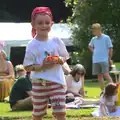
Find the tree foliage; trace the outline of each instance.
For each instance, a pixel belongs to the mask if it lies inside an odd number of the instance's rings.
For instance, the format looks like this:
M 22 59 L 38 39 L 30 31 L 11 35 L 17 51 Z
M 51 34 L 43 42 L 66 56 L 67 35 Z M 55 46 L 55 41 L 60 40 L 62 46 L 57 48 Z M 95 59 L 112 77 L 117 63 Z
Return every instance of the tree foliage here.
M 120 61 L 119 52 L 120 40 L 120 0 L 65 0 L 66 5 L 72 7 L 73 11 L 73 15 L 67 20 L 71 23 L 72 27 L 71 26 L 72 34 L 72 38 L 75 46 L 78 48 L 79 56 L 83 57 L 83 63 L 88 71 L 90 72 L 87 74 L 90 74 L 91 68 L 91 55 L 88 49 L 88 44 L 92 36 L 91 33 L 91 24 L 96 23 L 100 23 L 103 27 L 103 29 L 104 33 L 108 34 L 112 39 L 114 47 L 114 54 L 113 59 L 116 61 Z

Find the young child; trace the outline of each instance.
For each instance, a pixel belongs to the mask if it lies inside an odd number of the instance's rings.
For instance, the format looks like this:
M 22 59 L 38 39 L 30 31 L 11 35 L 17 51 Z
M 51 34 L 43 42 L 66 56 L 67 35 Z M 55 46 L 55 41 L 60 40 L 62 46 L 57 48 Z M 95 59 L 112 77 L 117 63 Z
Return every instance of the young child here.
M 50 30 L 53 23 L 52 20 L 52 14 L 49 8 L 47 7 L 38 7 L 33 10 L 31 18 L 31 23 L 33 28 L 32 30 L 33 36 L 34 38 L 28 44 L 27 49 L 26 47 L 26 52 L 24 60 L 24 64 L 25 68 L 27 71 L 31 71 L 32 85 L 32 91 L 33 111 L 33 120 L 42 120 L 43 116 L 46 115 L 46 111 L 48 102 L 50 99 L 53 110 L 53 114 L 56 118 L 58 120 L 66 120 L 65 113 L 66 115 L 65 104 L 65 92 L 64 85 L 66 85 L 63 69 L 62 71 L 62 64 L 64 64 L 69 57 L 69 55 L 63 42 L 63 41 L 56 37 L 49 37 L 48 33 L 49 33 Z M 48 61 L 46 58 L 46 53 L 50 56 L 59 56 L 59 59 Z M 60 63 L 58 62 L 61 61 Z
M 117 110 L 116 106 L 115 105 L 116 100 L 117 102 L 118 87 L 117 85 L 113 83 L 109 83 L 106 87 L 102 95 L 101 94 L 100 103 L 100 108 L 96 111 L 91 114 L 94 116 L 111 116 L 112 114 L 113 112 L 114 114 Z

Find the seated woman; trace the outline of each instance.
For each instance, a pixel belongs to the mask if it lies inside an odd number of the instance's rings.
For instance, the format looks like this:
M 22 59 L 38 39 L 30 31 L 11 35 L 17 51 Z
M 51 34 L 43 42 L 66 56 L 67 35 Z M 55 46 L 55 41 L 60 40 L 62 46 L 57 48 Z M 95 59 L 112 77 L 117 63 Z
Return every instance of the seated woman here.
M 84 78 L 86 73 L 85 68 L 80 64 L 78 64 L 74 66 L 70 73 L 66 78 L 67 85 L 66 96 L 69 96 L 67 97 L 74 99 L 72 100 L 76 100 L 81 104 L 85 104 L 83 105 L 88 104 L 95 104 L 97 103 L 98 105 L 99 101 L 89 100 L 85 100 L 83 99 L 84 95 Z M 68 101 L 69 103 L 69 100 Z
M 0 53 L 0 101 L 4 101 L 4 98 L 9 96 L 11 87 L 14 81 L 14 71 L 13 66 L 11 62 L 6 60 L 7 55 L 6 55 L 5 51 L 1 50 Z
M 23 66 L 24 65 L 17 65 L 15 69 L 16 71 L 16 75 L 17 79 L 13 86 L 11 90 L 10 97 L 10 106 L 13 111 L 18 110 L 32 110 L 32 106 L 31 95 L 32 86 L 29 76 L 29 74 L 26 74 L 26 72 Z
M 71 93 L 75 96 L 84 96 L 84 77 L 86 72 L 84 68 L 81 64 L 78 64 L 74 66 L 70 73 L 66 78 L 67 86 L 67 93 Z

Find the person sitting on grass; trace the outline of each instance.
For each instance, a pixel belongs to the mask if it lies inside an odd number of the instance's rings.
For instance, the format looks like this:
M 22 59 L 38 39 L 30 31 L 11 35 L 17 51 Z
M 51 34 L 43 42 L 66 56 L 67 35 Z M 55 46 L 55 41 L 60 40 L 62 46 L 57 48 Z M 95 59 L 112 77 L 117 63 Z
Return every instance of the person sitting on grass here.
M 18 110 L 26 110 L 31 109 L 32 111 L 32 106 L 31 95 L 32 85 L 30 80 L 26 73 L 25 69 L 24 69 L 23 65 L 18 65 L 15 67 L 16 73 L 16 75 L 17 79 L 12 88 L 10 95 L 10 106 L 13 111 Z
M 8 97 L 10 94 L 10 90 L 14 82 L 14 71 L 13 66 L 11 62 L 12 61 L 7 61 L 6 58 L 7 56 L 5 51 L 4 50 L 0 50 L 0 101 L 3 102 L 7 96 Z
M 79 103 L 83 105 L 90 104 L 99 104 L 99 101 L 97 100 L 86 100 L 82 97 L 86 96 L 83 94 L 85 93 L 84 90 L 84 80 L 86 72 L 86 71 L 83 65 L 79 64 L 78 64 L 74 66 L 70 73 L 66 78 L 67 85 L 66 96 L 66 103 L 74 101 L 75 102 L 76 100 L 78 104 Z
M 76 96 L 84 96 L 84 77 L 86 72 L 84 68 L 81 64 L 78 64 L 74 66 L 70 73 L 66 78 L 67 86 L 67 93 L 71 93 Z
M 116 100 L 117 102 L 118 97 L 117 93 L 118 95 L 118 85 L 117 85 L 113 83 L 109 83 L 105 88 L 104 92 L 101 94 L 100 101 L 100 105 L 99 109 L 92 113 L 93 116 L 120 116 L 120 109 L 117 109 L 116 105 L 115 104 Z

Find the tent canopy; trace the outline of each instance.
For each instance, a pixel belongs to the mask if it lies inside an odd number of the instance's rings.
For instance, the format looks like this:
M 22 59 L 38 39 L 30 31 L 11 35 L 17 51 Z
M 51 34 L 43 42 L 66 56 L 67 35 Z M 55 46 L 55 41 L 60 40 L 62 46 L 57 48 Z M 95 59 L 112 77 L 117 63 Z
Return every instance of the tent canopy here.
M 10 51 L 11 47 L 24 46 L 26 46 L 28 42 L 28 41 L 32 39 L 31 32 L 31 30 L 32 28 L 30 23 L 0 23 L 0 41 L 5 41 L 5 46 L 4 48 L 8 55 L 10 55 Z M 56 36 L 62 39 L 66 46 L 72 46 L 73 44 L 72 45 L 72 40 L 70 39 L 71 33 L 70 29 L 67 24 L 63 24 L 59 23 L 61 24 L 55 24 L 53 25 L 49 34 L 51 36 Z

